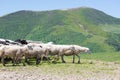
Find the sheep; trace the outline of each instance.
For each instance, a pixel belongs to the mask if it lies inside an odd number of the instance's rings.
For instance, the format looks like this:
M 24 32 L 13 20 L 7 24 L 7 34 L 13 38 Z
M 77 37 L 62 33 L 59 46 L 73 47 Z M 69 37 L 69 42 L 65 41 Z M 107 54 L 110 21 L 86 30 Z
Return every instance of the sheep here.
M 51 59 L 53 59 L 52 62 L 55 63 L 58 59 L 59 61 L 59 55 L 60 45 L 50 44 L 52 43 L 48 43 L 46 44 L 43 45 L 45 46 L 41 45 L 44 47 L 48 49 L 49 51 L 49 55 L 52 56 L 54 57 Z
M 10 46 L 12 45 L 5 46 L 7 45 L 5 45 L 1 47 L 0 50 L 1 61 L 4 67 L 5 65 L 4 59 L 7 58 L 11 58 L 12 60 L 13 66 L 18 63 L 18 60 L 22 58 L 23 54 L 21 54 L 21 51 L 20 46 L 14 45 Z
M 37 59 L 36 60 L 36 64 L 37 66 L 40 62 L 40 58 L 42 61 L 43 56 L 47 56 L 48 52 L 45 48 L 40 48 L 42 47 L 38 46 L 33 45 L 35 46 L 26 45 L 28 51 L 29 52 L 25 53 L 25 60 L 29 65 L 28 59 L 33 58 Z
M 4 45 L 2 44 L 0 44 L 0 59 L 1 61 L 2 53 L 3 53 Z
M 0 44 L 7 45 L 14 44 L 18 44 L 16 45 L 20 44 L 17 42 L 11 41 L 13 40 L 5 39 L 0 39 Z
M 30 46 L 34 46 L 32 47 L 37 46 L 43 48 L 46 50 L 49 50 L 47 47 L 43 46 L 43 43 L 39 41 L 32 41 L 27 44 Z M 43 60 L 47 60 L 50 59 L 44 56 L 43 59 Z
M 43 60 L 45 60 L 49 61 L 50 59 L 48 56 L 49 53 L 50 55 L 51 51 L 50 50 L 52 46 L 51 45 L 52 43 L 51 42 L 49 43 L 44 44 L 46 43 L 30 43 L 27 45 L 32 46 L 37 46 L 42 48 L 46 50 L 47 52 L 47 56 L 45 56 L 44 55 Z
M 25 40 L 19 39 L 18 39 L 16 40 L 15 41 L 15 42 L 23 44 L 25 44 L 25 45 L 29 43 Z
M 54 56 L 53 59 L 54 59 L 53 62 L 55 63 L 57 59 L 58 61 L 59 57 L 60 55 L 61 57 L 62 58 L 64 57 L 63 56 L 64 51 L 68 50 L 72 50 L 72 46 L 66 45 L 56 45 L 52 43 L 47 43 L 49 44 L 45 44 L 41 45 L 44 46 L 48 48 L 49 50 L 49 55 Z M 62 60 L 62 62 L 64 62 L 66 61 L 63 61 L 63 59 Z
M 35 43 L 40 44 L 44 42 L 40 41 L 36 41 L 30 40 L 26 40 L 28 44 L 31 43 Z
M 22 62 L 24 66 L 25 65 L 25 61 L 28 63 L 29 63 L 28 60 L 28 59 L 33 58 L 37 59 L 36 60 L 36 64 L 39 64 L 40 63 L 40 59 L 44 58 L 43 57 L 43 56 L 47 56 L 48 55 L 48 51 L 45 49 L 38 46 L 32 46 L 26 45 L 22 46 L 12 45 L 4 46 L 6 45 L 0 47 L 0 53 L 1 61 L 3 65 L 4 66 L 5 66 L 5 62 L 4 59 L 7 58 L 11 58 L 13 63 L 13 65 L 17 64 L 19 60 L 21 60 L 22 58 Z M 23 60 L 24 56 L 25 58 L 25 60 Z
M 64 56 L 64 55 L 67 56 L 74 55 L 74 50 L 75 50 L 73 46 L 71 45 L 61 45 L 59 48 L 59 56 L 61 57 L 62 63 L 65 63 Z
M 84 47 L 77 45 L 73 45 L 73 46 L 75 50 L 74 51 L 73 60 L 73 64 L 75 59 L 75 54 L 78 58 L 78 63 L 80 63 L 80 58 L 79 53 L 82 52 L 90 53 L 90 49 L 86 47 Z
M 57 55 L 61 56 L 62 63 L 65 63 L 64 56 L 64 55 L 67 56 L 73 55 L 73 64 L 74 62 L 75 58 L 75 54 L 77 56 L 79 60 L 78 59 L 78 63 L 80 63 L 80 58 L 79 53 L 82 52 L 89 52 L 90 51 L 89 48 L 85 47 L 83 47 L 76 45 L 57 45 L 57 46 L 59 49 L 58 53 L 60 53 Z

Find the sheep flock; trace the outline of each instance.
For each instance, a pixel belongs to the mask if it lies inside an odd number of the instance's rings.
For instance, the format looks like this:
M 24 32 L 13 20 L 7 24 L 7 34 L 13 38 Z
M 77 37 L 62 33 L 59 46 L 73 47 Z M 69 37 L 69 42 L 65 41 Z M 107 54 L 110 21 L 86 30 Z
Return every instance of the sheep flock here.
M 34 59 L 36 61 L 36 65 L 38 65 L 41 61 L 41 64 L 43 60 L 47 60 L 50 64 L 51 60 L 54 64 L 59 58 L 60 56 L 62 63 L 65 63 L 64 56 L 71 56 L 69 55 L 73 56 L 73 64 L 75 61 L 75 56 L 79 57 L 78 58 L 78 63 L 80 63 L 80 58 L 79 54 L 80 52 L 84 52 L 89 53 L 90 51 L 90 49 L 86 47 L 84 47 L 77 45 L 65 45 L 55 44 L 52 42 L 44 43 L 40 41 L 25 40 L 19 39 L 15 40 L 15 41 L 7 39 L 0 39 L 0 55 L 1 63 L 2 63 L 4 67 L 5 65 L 7 60 L 11 60 L 13 66 L 19 64 L 19 63 L 23 63 L 24 66 L 27 64 L 25 63 L 30 64 L 30 59 Z

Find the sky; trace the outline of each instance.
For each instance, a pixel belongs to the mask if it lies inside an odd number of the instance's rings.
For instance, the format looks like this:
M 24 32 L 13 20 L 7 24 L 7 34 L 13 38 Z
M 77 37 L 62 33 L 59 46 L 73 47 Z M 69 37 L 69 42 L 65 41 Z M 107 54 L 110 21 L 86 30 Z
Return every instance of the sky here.
M 73 8 L 84 7 L 88 7 L 97 9 L 102 11 L 105 12 L 105 13 L 115 17 L 120 18 L 120 0 L 1 0 L 0 3 L 0 17 L 4 16 L 11 13 L 22 10 L 26 10 L 39 11 L 54 10 L 59 9 L 68 9 Z

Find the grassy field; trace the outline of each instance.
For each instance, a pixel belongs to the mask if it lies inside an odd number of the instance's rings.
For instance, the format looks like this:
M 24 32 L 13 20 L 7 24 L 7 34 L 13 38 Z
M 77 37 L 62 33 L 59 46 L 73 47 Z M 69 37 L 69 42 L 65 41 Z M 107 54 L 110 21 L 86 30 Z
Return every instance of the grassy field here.
M 81 55 L 81 58 L 84 59 L 97 60 L 105 61 L 112 62 L 116 62 L 120 63 L 120 52 L 108 52 L 106 53 L 91 53 L 90 55 L 84 54 Z
M 7 66 L 5 67 L 2 66 L 2 64 L 0 64 L 0 80 L 120 80 L 120 75 L 119 77 L 120 71 L 120 54 L 119 52 L 115 52 L 113 53 L 99 53 L 85 54 L 81 54 L 81 64 L 77 64 L 77 56 L 76 59 L 76 63 L 73 64 L 72 61 L 72 57 L 65 57 L 65 59 L 67 63 L 61 63 L 61 60 L 58 61 L 57 64 L 51 64 L 53 63 L 48 64 L 47 62 L 43 62 L 41 65 L 40 63 L 37 67 L 35 64 L 23 66 L 22 65 L 21 63 L 19 66 L 11 66 L 11 64 L 7 64 Z

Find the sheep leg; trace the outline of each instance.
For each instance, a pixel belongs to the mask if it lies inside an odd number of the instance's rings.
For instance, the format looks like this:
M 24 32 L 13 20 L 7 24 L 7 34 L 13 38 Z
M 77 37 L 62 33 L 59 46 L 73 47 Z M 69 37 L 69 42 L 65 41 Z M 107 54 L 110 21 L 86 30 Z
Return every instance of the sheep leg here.
M 37 58 L 36 61 L 36 65 L 40 64 L 37 62 L 39 62 Z
M 64 56 L 62 54 L 61 57 L 62 63 L 66 63 L 64 59 Z
M 19 57 L 16 57 L 15 62 L 15 64 L 19 65 L 20 61 Z
M 48 56 L 48 55 L 50 51 L 48 49 L 45 56 L 47 59 L 48 63 L 50 63 Z
M 49 57 L 47 56 L 45 56 L 47 60 L 48 63 L 50 63 Z
M 25 62 L 29 65 L 30 64 L 27 57 L 25 57 Z
M 52 62 L 53 63 L 55 64 L 56 62 L 56 60 L 54 56 Z
M 40 61 L 42 65 L 43 62 L 43 56 L 41 56 L 41 60 Z
M 27 62 L 27 58 L 25 56 L 25 62 Z
M 55 55 L 53 58 L 52 63 L 56 64 L 55 63 L 59 60 L 59 55 Z
M 80 57 L 77 53 L 76 55 L 78 58 L 78 63 L 80 63 Z
M 43 56 L 43 61 L 48 61 L 46 62 L 50 63 L 50 60 L 48 56 Z
M 50 61 L 48 57 L 47 58 L 48 63 L 50 63 Z
M 75 55 L 73 55 L 73 64 L 75 61 Z
M 16 61 L 13 57 L 12 62 L 12 66 L 15 66 Z
M 36 58 L 36 64 L 37 66 L 40 62 L 40 59 L 38 58 Z
M 2 58 L 1 61 L 3 65 L 4 67 L 5 65 L 4 58 Z

